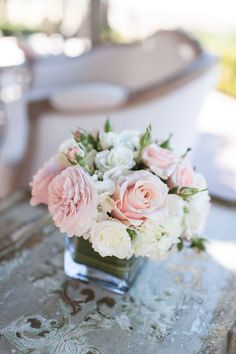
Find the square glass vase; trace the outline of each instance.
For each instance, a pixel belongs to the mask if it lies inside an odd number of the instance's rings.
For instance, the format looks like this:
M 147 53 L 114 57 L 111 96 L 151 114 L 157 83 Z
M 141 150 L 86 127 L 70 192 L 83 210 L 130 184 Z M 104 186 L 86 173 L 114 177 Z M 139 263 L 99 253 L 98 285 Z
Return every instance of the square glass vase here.
M 81 280 L 87 282 L 92 282 L 102 287 L 119 294 L 124 294 L 129 290 L 145 262 L 145 257 L 135 257 L 133 256 L 129 259 L 120 259 L 116 257 L 103 257 L 93 250 L 91 243 L 81 237 L 76 237 L 70 238 L 66 236 L 65 241 L 64 270 L 66 275 L 72 278 Z

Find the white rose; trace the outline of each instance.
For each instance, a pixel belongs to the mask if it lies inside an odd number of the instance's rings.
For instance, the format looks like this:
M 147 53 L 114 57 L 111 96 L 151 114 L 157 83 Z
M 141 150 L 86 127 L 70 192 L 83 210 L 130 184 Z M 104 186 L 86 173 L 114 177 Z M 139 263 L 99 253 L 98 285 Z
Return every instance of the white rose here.
M 134 254 L 137 256 L 145 256 L 155 260 L 160 259 L 167 255 L 170 251 L 173 245 L 177 244 L 181 235 L 183 231 L 183 223 L 184 213 L 183 209 L 185 204 L 183 200 L 179 197 L 175 195 L 168 195 L 167 200 L 167 208 L 165 212 L 161 213 L 157 220 L 148 220 L 143 223 L 137 230 L 137 236 L 133 243 Z
M 139 147 L 140 138 L 139 135 L 140 134 L 138 131 L 132 130 L 123 130 L 119 135 L 119 144 L 120 144 L 129 148 L 133 150 L 138 149 Z
M 109 219 L 109 218 L 107 213 L 112 211 L 113 204 L 112 200 L 109 196 L 113 194 L 115 190 L 115 184 L 112 180 L 108 180 L 100 181 L 96 180 L 95 185 L 97 191 L 99 208 L 98 209 L 98 221 L 101 221 Z
M 91 240 L 93 249 L 97 252 L 103 257 L 109 256 L 113 256 L 117 257 L 121 259 L 128 258 L 132 255 L 131 250 L 131 241 L 129 236 L 126 230 L 126 228 L 122 223 L 115 221 L 103 221 L 94 225 L 91 230 Z
M 112 180 L 106 179 L 108 180 L 101 181 L 97 181 L 95 184 L 95 185 L 98 195 L 104 195 L 104 194 L 108 195 L 112 195 L 114 193 L 115 189 L 115 184 Z
M 118 144 L 118 139 L 119 139 L 117 134 L 113 132 L 104 133 L 106 132 L 99 134 L 99 138 L 102 149 L 105 150 L 110 148 Z
M 104 172 L 109 170 L 113 168 L 114 167 L 121 167 L 124 169 L 131 169 L 135 164 L 134 160 L 133 159 L 133 154 L 131 150 L 125 147 L 121 146 L 117 146 L 110 150 L 107 150 L 97 153 L 95 160 L 95 163 L 98 169 L 104 171 Z
M 185 222 L 185 233 L 186 237 L 191 238 L 197 236 L 202 236 L 205 228 L 210 208 L 210 198 L 207 191 L 203 191 L 205 192 L 200 192 L 192 197 L 187 203 L 186 205 Z
M 121 166 L 118 166 L 114 167 L 105 172 L 103 178 L 105 180 L 116 180 L 121 176 L 128 175 L 126 174 L 130 173 L 127 167 Z

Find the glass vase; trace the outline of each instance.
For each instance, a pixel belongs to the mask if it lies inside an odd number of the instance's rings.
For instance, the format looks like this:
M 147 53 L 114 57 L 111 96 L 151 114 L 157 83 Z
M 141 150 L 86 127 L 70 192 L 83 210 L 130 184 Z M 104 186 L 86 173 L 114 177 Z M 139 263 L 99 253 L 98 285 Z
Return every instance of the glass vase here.
M 138 274 L 144 264 L 145 260 L 143 257 L 132 257 L 129 259 L 120 259 L 116 257 L 103 257 L 93 250 L 91 243 L 81 237 L 76 237 L 70 238 L 65 236 L 66 246 L 64 260 L 64 268 L 66 275 L 72 278 L 79 279 L 86 282 L 92 281 L 98 285 L 110 290 L 116 293 L 123 294 L 127 292 L 131 286 Z

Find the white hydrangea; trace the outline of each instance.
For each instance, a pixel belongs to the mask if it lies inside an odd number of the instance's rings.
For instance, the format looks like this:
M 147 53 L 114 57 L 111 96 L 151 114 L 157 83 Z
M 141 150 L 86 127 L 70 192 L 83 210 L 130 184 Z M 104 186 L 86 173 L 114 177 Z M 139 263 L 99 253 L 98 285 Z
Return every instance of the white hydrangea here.
M 184 214 L 184 207 L 185 203 L 181 198 L 175 195 L 168 195 L 167 202 L 167 207 L 166 212 L 160 214 L 160 217 L 156 220 L 148 220 L 141 225 L 137 230 L 138 231 L 137 236 L 133 243 L 134 254 L 137 256 L 145 256 L 155 260 L 163 257 L 170 251 L 171 247 L 179 242 L 179 238 L 182 234 L 184 226 L 183 222 Z
M 110 221 L 102 221 L 97 223 L 92 227 L 91 232 L 91 238 L 90 238 L 92 245 L 93 249 L 97 252 L 103 257 L 109 256 L 113 256 L 117 257 L 121 259 L 128 258 L 132 255 L 131 245 L 131 241 L 126 229 L 125 225 L 117 221 L 108 220 Z
M 100 170 L 104 172 L 108 171 L 114 168 L 118 169 L 121 168 L 125 170 L 126 169 L 131 169 L 135 164 L 133 157 L 133 151 L 123 146 L 118 146 L 108 150 L 102 151 L 96 154 L 95 161 L 96 167 Z

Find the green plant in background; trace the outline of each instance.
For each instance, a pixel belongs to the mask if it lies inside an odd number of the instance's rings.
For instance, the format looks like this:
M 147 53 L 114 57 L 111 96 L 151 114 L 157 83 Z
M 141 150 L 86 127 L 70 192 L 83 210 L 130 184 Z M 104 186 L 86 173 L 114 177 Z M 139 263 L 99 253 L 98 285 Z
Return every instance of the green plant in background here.
M 23 25 L 19 24 L 13 24 L 6 22 L 0 22 L 0 32 L 5 36 L 27 36 L 34 33 L 37 33 L 39 30 L 35 28 L 29 28 Z
M 125 43 L 130 42 L 126 39 L 128 38 L 125 38 L 118 32 L 107 26 L 107 27 L 102 30 L 101 33 L 101 41 L 104 42 L 120 43 Z
M 236 98 L 236 34 L 214 34 L 214 35 L 207 33 L 200 33 L 195 33 L 195 36 L 199 39 L 203 46 L 212 52 L 218 55 L 220 59 L 221 72 L 220 79 L 218 85 L 219 90 Z

